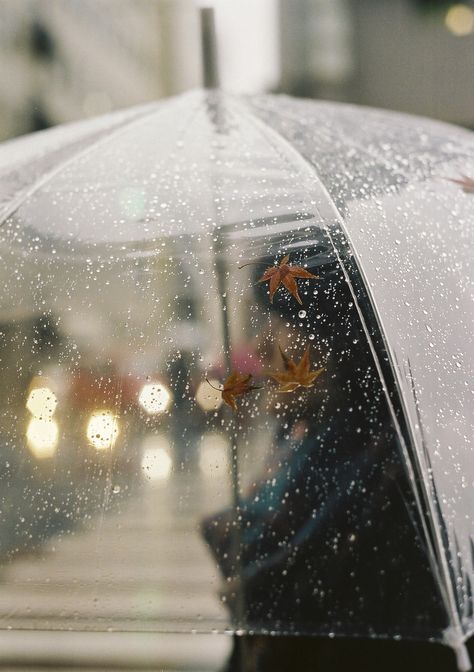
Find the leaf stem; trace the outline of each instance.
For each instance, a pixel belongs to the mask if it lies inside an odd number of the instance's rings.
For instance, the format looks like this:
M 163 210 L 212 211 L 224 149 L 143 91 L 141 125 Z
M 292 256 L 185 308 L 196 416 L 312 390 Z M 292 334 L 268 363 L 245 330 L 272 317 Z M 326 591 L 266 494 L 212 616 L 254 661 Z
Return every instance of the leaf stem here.
M 205 379 L 208 384 L 215 390 L 220 392 L 224 391 L 222 389 L 218 388 L 211 384 L 208 378 L 206 377 Z
M 239 270 L 247 266 L 254 265 L 264 265 L 268 266 L 268 263 L 264 262 L 248 262 L 238 267 Z

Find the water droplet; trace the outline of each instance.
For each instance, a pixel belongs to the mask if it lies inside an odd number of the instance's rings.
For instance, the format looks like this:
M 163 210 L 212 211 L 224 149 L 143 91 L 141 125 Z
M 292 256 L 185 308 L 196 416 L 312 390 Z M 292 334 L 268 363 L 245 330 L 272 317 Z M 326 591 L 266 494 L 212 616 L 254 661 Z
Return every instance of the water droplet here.
M 300 310 L 298 314 L 299 318 L 305 318 L 307 314 L 305 310 Z
M 116 494 L 120 493 L 121 489 L 120 485 L 114 485 L 112 491 L 115 495 Z
M 312 334 L 309 334 L 308 338 L 310 339 L 308 340 L 313 340 L 315 339 L 315 335 L 311 333 Z

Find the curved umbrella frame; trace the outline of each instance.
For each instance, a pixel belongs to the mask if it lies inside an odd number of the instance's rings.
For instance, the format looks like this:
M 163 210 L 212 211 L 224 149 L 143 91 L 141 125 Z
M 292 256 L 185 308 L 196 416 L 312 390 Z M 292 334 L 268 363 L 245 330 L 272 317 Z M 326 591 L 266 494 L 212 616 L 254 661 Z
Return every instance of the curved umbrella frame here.
M 397 429 L 407 474 L 416 500 L 419 518 L 416 522 L 425 542 L 432 571 L 438 583 L 449 626 L 444 633 L 444 642 L 456 651 L 460 671 L 471 669 L 465 643 L 474 630 L 466 632 L 461 621 L 455 597 L 456 579 L 448 562 L 449 548 L 442 511 L 438 503 L 438 496 L 430 465 L 430 456 L 423 439 L 423 426 L 419 412 L 415 386 L 412 382 L 412 391 L 418 416 L 419 432 L 414 432 L 402 390 L 401 371 L 389 339 L 386 338 L 382 321 L 361 261 L 342 216 L 318 174 L 317 169 L 290 144 L 288 140 L 255 115 L 248 104 L 217 92 L 210 92 L 207 99 L 200 99 L 191 112 L 187 111 L 186 124 L 200 106 L 210 102 L 214 116 L 217 109 L 217 130 L 226 107 L 230 106 L 234 113 L 245 118 L 301 175 L 333 247 L 348 284 L 373 357 L 374 364 L 381 379 L 394 425 Z M 24 186 L 0 213 L 0 226 L 32 195 L 78 158 L 97 148 L 103 140 L 110 141 L 110 126 L 99 126 L 88 147 L 81 150 L 81 136 L 79 132 L 77 143 L 78 152 L 70 154 L 75 145 L 66 147 L 66 157 L 61 158 L 61 149 L 46 156 L 36 167 L 46 171 L 40 180 Z M 158 112 L 162 104 L 154 104 L 118 116 L 111 135 L 118 137 L 120 133 L 142 123 Z M 234 504 L 238 501 L 236 441 L 233 441 L 232 475 Z M 224 322 L 225 348 L 228 365 L 230 336 Z M 215 249 L 216 259 L 220 258 L 219 250 Z M 183 108 L 187 105 L 184 99 Z

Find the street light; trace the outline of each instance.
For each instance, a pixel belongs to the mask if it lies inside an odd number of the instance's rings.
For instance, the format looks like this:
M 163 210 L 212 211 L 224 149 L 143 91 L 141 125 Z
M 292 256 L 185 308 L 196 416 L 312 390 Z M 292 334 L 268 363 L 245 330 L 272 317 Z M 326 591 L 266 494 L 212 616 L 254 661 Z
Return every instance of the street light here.
M 87 427 L 87 438 L 91 445 L 98 451 L 112 449 L 119 434 L 119 424 L 116 416 L 111 410 L 97 410 L 92 413 L 89 419 Z
M 138 399 L 140 405 L 147 414 L 152 415 L 165 412 L 171 404 L 172 396 L 170 391 L 165 384 L 154 382 L 156 383 L 147 383 L 141 388 Z

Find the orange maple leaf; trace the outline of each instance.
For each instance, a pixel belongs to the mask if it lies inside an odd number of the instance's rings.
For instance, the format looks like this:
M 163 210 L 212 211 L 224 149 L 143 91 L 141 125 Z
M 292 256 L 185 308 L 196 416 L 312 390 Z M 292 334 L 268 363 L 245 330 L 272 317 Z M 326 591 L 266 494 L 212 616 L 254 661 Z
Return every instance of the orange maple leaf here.
M 280 352 L 283 359 L 285 371 L 280 373 L 268 373 L 280 386 L 277 392 L 291 392 L 295 390 L 300 386 L 308 388 L 313 387 L 315 380 L 322 374 L 325 369 L 321 368 L 315 371 L 310 371 L 311 365 L 309 353 L 310 347 L 308 345 L 299 363 L 297 364 L 285 354 L 280 345 L 279 348 Z
M 274 266 L 267 268 L 264 274 L 258 282 L 269 282 L 269 288 L 270 302 L 273 302 L 274 295 L 281 284 L 282 284 L 297 301 L 301 305 L 302 301 L 299 295 L 295 278 L 310 278 L 315 279 L 319 277 L 311 273 L 302 267 L 298 266 L 293 266 L 288 263 L 289 259 L 289 255 L 285 255 L 281 260 L 278 266 Z
M 285 255 L 281 260 L 279 265 L 267 267 L 264 274 L 258 281 L 260 283 L 265 282 L 269 282 L 269 286 L 270 302 L 273 302 L 273 298 L 280 285 L 283 285 L 296 300 L 302 306 L 302 301 L 299 295 L 295 278 L 305 278 L 316 279 L 319 277 L 311 273 L 304 268 L 299 266 L 293 266 L 289 264 L 289 255 Z M 239 269 L 251 264 L 245 264 Z
M 474 179 L 469 177 L 463 174 L 460 179 L 450 178 L 446 178 L 450 181 L 459 185 L 463 187 L 463 191 L 466 193 L 474 193 Z
M 258 386 L 252 385 L 252 374 L 241 374 L 235 370 L 233 370 L 225 381 L 222 389 L 215 388 L 206 377 L 206 380 L 211 387 L 221 392 L 223 401 L 235 411 L 237 410 L 237 405 L 235 399 L 236 396 L 246 394 L 255 389 L 262 389 Z

